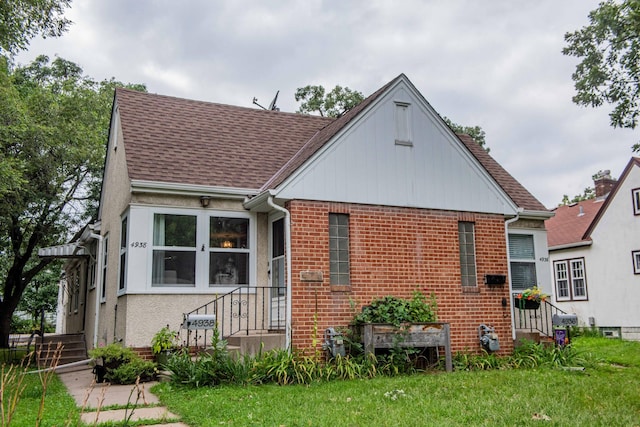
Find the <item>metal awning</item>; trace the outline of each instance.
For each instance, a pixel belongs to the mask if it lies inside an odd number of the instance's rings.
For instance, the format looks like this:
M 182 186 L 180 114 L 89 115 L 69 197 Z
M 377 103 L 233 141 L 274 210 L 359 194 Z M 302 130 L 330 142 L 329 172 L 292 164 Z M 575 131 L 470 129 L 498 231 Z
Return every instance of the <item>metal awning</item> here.
M 38 256 L 44 258 L 72 258 L 81 257 L 89 255 L 85 248 L 77 243 L 77 242 L 61 245 L 42 248 L 38 250 Z

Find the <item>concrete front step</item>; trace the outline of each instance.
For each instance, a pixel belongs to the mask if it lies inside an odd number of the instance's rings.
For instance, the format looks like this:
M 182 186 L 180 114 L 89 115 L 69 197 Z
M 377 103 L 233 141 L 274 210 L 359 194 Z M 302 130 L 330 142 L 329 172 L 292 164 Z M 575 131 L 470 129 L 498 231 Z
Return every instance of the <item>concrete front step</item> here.
M 69 334 L 65 335 L 51 335 L 37 340 L 36 347 L 36 351 L 39 357 L 38 366 L 50 366 L 59 349 L 59 356 L 58 365 L 62 365 L 87 359 L 87 354 L 86 345 L 84 339 L 84 335 L 80 334 Z

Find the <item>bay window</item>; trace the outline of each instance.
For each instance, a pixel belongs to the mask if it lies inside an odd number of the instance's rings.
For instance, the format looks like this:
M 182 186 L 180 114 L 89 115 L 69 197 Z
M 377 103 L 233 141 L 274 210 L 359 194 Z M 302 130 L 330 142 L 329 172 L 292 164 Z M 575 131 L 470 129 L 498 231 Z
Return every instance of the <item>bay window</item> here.
M 251 267 L 252 247 L 252 222 L 250 216 L 242 213 L 196 212 L 185 210 L 170 210 L 154 211 L 150 250 L 151 260 L 151 287 L 189 287 L 193 288 L 238 286 L 252 283 Z M 145 243 L 136 242 L 140 245 Z

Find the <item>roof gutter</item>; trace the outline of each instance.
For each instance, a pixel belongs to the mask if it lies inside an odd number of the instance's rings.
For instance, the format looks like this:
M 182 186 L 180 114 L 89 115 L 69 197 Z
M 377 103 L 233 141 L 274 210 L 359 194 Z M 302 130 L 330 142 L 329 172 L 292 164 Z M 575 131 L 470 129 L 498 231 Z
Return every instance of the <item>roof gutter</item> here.
M 202 185 L 173 183 L 169 182 L 162 182 L 143 180 L 131 180 L 131 193 L 147 193 L 185 195 L 193 195 L 228 198 L 243 199 L 249 194 L 256 194 L 259 189 L 249 188 L 222 187 Z
M 103 236 L 100 234 L 91 233 L 88 237 L 98 240 L 96 255 L 97 261 L 96 263 L 95 280 L 96 285 L 95 290 L 94 322 L 93 341 L 93 348 L 97 348 L 98 335 L 99 325 L 100 299 L 103 286 L 102 280 L 103 278 L 102 270 L 104 257 Z
M 590 240 L 586 241 L 583 241 L 564 244 L 553 246 L 548 248 L 549 251 L 553 251 L 558 250 L 575 248 L 582 247 L 591 246 L 593 242 Z
M 291 308 L 292 298 L 291 281 L 292 277 L 291 268 L 291 227 L 290 212 L 285 208 L 278 205 L 273 201 L 273 197 L 269 196 L 266 203 L 272 208 L 283 213 L 284 213 L 285 225 L 285 253 L 287 274 L 286 275 L 286 327 L 285 344 L 288 351 L 291 351 L 291 324 L 292 306 Z
M 519 220 L 520 216 L 523 211 L 523 208 L 518 208 L 516 216 L 505 221 L 505 239 L 507 250 L 507 266 L 509 282 L 509 300 L 513 292 L 511 279 L 512 275 L 511 268 L 511 260 L 509 248 L 509 225 Z M 510 312 L 511 321 L 512 335 L 512 339 L 515 340 L 516 338 L 515 321 L 515 312 L 512 306 Z

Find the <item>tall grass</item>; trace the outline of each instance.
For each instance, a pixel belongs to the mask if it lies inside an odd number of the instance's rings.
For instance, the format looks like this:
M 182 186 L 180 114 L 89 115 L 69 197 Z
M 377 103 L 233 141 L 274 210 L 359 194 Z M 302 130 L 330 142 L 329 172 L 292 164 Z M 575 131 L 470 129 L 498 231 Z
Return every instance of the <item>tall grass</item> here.
M 377 375 L 369 379 L 358 378 L 344 381 L 318 381 L 281 387 L 275 383 L 235 385 L 223 384 L 215 387 L 187 388 L 174 383 L 163 383 L 152 390 L 171 411 L 180 415 L 187 424 L 202 426 L 236 425 L 389 426 L 535 426 L 546 425 L 569 426 L 638 426 L 640 419 L 640 344 L 612 340 L 586 341 L 580 339 L 564 354 L 558 354 L 556 349 L 530 344 L 531 357 L 525 357 L 525 351 L 504 361 L 500 358 L 468 355 L 468 360 L 483 361 L 477 369 L 460 369 L 450 373 L 422 373 L 390 377 Z M 585 362 L 585 371 L 563 369 L 560 362 L 572 365 Z

